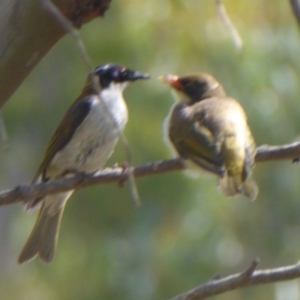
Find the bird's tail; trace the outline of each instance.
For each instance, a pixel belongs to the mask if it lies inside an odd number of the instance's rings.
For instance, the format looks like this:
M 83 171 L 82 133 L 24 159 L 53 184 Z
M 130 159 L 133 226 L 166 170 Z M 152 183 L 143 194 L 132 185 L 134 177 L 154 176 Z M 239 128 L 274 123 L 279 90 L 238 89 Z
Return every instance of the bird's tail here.
M 49 263 L 53 258 L 55 251 L 57 243 L 60 224 L 65 205 L 67 200 L 71 195 L 73 191 L 69 191 L 71 192 L 57 194 L 48 196 L 44 199 L 38 218 L 32 232 L 23 248 L 17 262 L 22 263 L 28 261 L 32 259 L 38 254 L 44 262 Z
M 237 175 L 233 176 L 227 175 L 222 178 L 220 178 L 219 183 L 219 187 L 223 194 L 227 196 L 232 197 L 237 195 L 242 194 L 252 200 L 255 200 L 258 194 L 258 188 L 255 182 L 250 176 L 243 181 L 239 180 L 241 176 Z

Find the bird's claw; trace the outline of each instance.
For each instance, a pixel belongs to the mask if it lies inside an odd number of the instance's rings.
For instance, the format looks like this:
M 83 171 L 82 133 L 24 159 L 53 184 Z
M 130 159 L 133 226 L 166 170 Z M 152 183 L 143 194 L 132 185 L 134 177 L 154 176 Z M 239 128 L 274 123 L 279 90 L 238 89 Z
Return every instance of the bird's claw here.
M 79 180 L 81 180 L 85 177 L 86 173 L 82 171 L 77 171 L 74 173 L 74 177 Z
M 122 170 L 121 179 L 120 177 L 119 184 L 118 182 L 119 187 L 123 187 L 126 180 L 128 179 L 127 172 L 130 166 L 128 162 L 123 162 L 121 166 Z
M 65 170 L 63 174 L 59 177 L 62 178 L 67 178 L 74 177 L 80 179 L 82 179 L 86 174 L 85 172 L 76 170 L 77 169 L 67 169 L 69 170 Z

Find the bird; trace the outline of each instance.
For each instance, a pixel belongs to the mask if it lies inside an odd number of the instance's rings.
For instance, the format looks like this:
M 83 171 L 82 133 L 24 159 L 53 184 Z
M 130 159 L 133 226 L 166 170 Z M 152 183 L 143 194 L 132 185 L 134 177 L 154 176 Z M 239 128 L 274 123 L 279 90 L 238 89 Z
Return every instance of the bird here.
M 169 74 L 160 76 L 160 79 L 171 87 L 176 100 L 169 113 L 165 121 L 164 132 L 166 139 L 175 153 L 182 159 L 188 169 L 191 166 L 200 168 L 218 176 L 219 180 L 218 187 L 225 196 L 232 197 L 241 194 L 253 200 L 258 196 L 258 188 L 251 175 L 254 164 L 256 152 L 255 142 L 247 121 L 246 113 L 240 103 L 227 95 L 222 85 L 211 75 L 206 73 L 197 72 L 181 76 Z
M 135 71 L 114 63 L 107 63 L 99 66 L 89 73 L 84 87 L 81 93 L 68 110 L 51 139 L 45 152 L 44 158 L 33 180 L 33 184 L 73 176 L 77 173 L 95 173 L 102 168 L 113 152 L 115 146 L 127 122 L 128 116 L 127 107 L 123 97 L 123 92 L 128 84 L 137 80 L 148 79 L 150 75 Z M 30 200 L 25 206 L 25 210 L 34 211 L 40 209 L 36 223 L 18 259 L 19 264 L 28 261 L 38 256 L 46 263 L 51 262 L 55 253 L 60 225 L 63 212 L 68 199 L 74 191 L 64 192 L 46 196 L 42 198 Z

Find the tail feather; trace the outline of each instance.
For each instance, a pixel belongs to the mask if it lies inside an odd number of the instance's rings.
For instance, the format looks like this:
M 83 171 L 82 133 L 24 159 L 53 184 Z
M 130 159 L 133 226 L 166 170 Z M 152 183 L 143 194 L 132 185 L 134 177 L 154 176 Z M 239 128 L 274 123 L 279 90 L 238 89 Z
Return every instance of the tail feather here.
M 227 176 L 227 175 L 222 178 L 219 179 L 219 187 L 222 193 L 227 196 L 230 197 L 231 197 L 235 196 L 238 192 L 234 182 L 233 177 Z
M 60 210 L 56 215 L 52 216 L 48 214 L 47 207 L 43 206 L 35 226 L 19 257 L 18 262 L 21 263 L 28 261 L 34 258 L 39 255 L 44 262 L 50 262 L 53 258 L 55 251 L 57 240 L 59 227 L 63 209 Z
M 42 207 L 38 219 L 32 232 L 21 252 L 19 256 L 18 261 L 20 264 L 26 261 L 28 261 L 34 258 L 38 253 L 39 243 L 34 241 L 39 241 L 41 238 L 43 232 L 45 220 L 45 218 L 41 216 L 44 214 Z
M 252 200 L 255 200 L 258 194 L 258 188 L 254 180 L 250 177 L 249 177 L 244 181 L 238 180 L 240 179 L 236 176 L 231 176 L 227 175 L 222 178 L 220 178 L 219 183 L 219 187 L 223 194 L 229 197 L 232 197 L 237 195 L 242 194 Z
M 60 224 L 66 202 L 66 201 L 70 196 L 72 192 L 69 192 L 56 195 L 50 196 L 44 199 L 38 218 L 30 236 L 29 237 L 19 256 L 18 261 L 20 264 L 27 261 L 34 259 L 38 254 L 42 260 L 47 263 L 51 262 L 54 256 L 58 238 Z
M 245 181 L 244 182 L 242 186 L 242 194 L 251 199 L 251 200 L 255 200 L 258 194 L 259 190 L 257 185 L 254 180 L 250 177 Z

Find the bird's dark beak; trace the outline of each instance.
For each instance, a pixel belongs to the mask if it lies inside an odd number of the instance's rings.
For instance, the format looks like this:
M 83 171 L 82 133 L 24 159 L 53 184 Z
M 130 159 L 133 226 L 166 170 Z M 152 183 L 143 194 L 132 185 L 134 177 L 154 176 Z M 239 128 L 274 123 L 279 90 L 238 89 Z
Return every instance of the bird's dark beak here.
M 180 78 L 176 75 L 166 74 L 168 75 L 163 75 L 159 77 L 159 81 L 160 80 L 165 83 L 178 90 L 182 90 L 183 88 L 183 86 L 179 79 Z
M 128 77 L 130 78 L 127 78 L 131 81 L 132 81 L 143 79 L 149 79 L 150 77 L 149 75 L 145 73 L 141 73 L 136 71 L 129 71 L 130 73 Z

